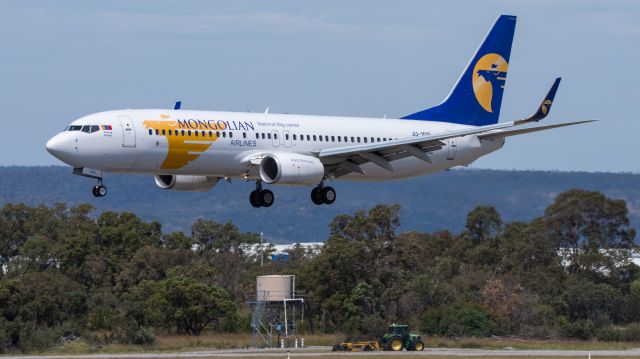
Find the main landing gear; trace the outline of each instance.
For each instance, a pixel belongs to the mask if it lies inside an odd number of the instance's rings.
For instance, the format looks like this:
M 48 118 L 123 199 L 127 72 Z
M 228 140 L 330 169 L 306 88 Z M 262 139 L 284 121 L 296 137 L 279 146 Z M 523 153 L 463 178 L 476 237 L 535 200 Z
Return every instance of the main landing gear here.
M 311 199 L 314 204 L 319 205 L 325 204 L 329 205 L 334 203 L 336 199 L 336 192 L 331 186 L 325 186 L 321 183 L 311 191 Z
M 269 207 L 273 205 L 275 198 L 273 192 L 267 189 L 262 189 L 261 181 L 256 181 L 256 189 L 250 193 L 249 199 L 252 206 L 256 208 L 263 207 Z
M 275 200 L 273 192 L 267 189 L 262 189 L 262 182 L 258 180 L 256 183 L 256 189 L 250 193 L 249 199 L 252 206 L 256 208 L 263 207 L 268 207 L 272 206 Z M 321 183 L 311 191 L 311 199 L 314 204 L 319 205 L 325 204 L 329 205 L 334 203 L 336 199 L 336 192 L 332 187 L 323 185 L 323 183 Z

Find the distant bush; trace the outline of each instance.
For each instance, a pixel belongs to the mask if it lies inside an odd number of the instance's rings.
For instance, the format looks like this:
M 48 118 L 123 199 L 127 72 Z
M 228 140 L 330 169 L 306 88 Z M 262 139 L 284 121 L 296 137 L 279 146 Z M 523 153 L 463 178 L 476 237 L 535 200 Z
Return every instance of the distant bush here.
M 625 327 L 615 326 L 609 326 L 602 328 L 597 332 L 596 336 L 598 340 L 605 341 L 628 341 L 632 342 L 636 341 L 640 341 L 640 323 L 632 323 Z
M 134 321 L 130 320 L 126 320 L 118 329 L 115 335 L 116 340 L 121 343 L 126 344 L 147 345 L 154 344 L 156 339 L 154 331 L 151 328 L 140 325 Z
M 476 304 L 463 304 L 429 309 L 424 314 L 421 326 L 421 330 L 425 333 L 433 335 L 439 335 L 453 337 L 465 336 L 484 337 L 494 334 L 500 334 L 495 322 L 488 311 Z

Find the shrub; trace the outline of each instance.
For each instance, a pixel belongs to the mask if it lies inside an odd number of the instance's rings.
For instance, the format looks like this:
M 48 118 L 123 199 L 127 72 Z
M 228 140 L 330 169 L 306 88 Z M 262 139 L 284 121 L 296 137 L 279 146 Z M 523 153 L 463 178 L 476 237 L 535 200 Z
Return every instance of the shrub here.
M 482 337 L 500 333 L 494 320 L 489 312 L 477 304 L 465 304 L 463 305 L 454 305 L 437 308 L 433 308 L 426 311 L 422 321 L 421 330 L 426 333 L 434 335 L 442 335 L 451 337 L 456 336 L 467 336 Z
M 613 326 L 609 326 L 602 328 L 597 332 L 596 336 L 598 340 L 605 341 L 626 341 L 633 342 L 640 341 L 640 323 L 632 323 L 625 327 Z
M 151 328 L 139 325 L 137 322 L 130 320 L 126 320 L 118 329 L 115 336 L 118 342 L 125 344 L 147 345 L 154 344 L 156 339 L 153 331 Z

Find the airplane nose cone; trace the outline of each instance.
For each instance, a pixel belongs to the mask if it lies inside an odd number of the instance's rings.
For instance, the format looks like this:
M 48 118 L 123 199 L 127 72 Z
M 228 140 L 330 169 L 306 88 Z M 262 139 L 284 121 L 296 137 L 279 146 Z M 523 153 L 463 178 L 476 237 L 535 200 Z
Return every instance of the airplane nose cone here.
M 53 137 L 46 143 L 45 147 L 48 152 L 55 157 L 60 160 L 68 164 L 72 164 L 74 157 L 75 151 L 71 142 L 61 134 L 60 134 Z
M 64 153 L 64 146 L 62 142 L 63 142 L 59 136 L 54 136 L 46 143 L 45 147 L 48 152 L 55 157 L 58 158 Z

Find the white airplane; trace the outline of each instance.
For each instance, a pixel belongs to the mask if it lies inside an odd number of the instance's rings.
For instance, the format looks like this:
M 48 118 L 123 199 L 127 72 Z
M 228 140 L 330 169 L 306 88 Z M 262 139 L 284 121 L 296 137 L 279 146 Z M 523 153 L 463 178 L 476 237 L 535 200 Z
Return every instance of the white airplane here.
M 517 126 L 539 121 L 549 113 L 560 79 L 556 80 L 534 115 L 528 118 L 506 123 L 498 123 L 500 109 L 516 21 L 516 16 L 503 15 L 498 18 L 445 100 L 437 106 L 397 119 L 337 117 L 258 113 L 181 110 L 179 101 L 173 109 L 121 110 L 96 113 L 77 119 L 47 142 L 46 148 L 49 153 L 74 168 L 73 173 L 98 180 L 92 192 L 97 197 L 105 196 L 107 192 L 102 180 L 105 172 L 151 174 L 160 188 L 181 191 L 204 191 L 212 189 L 220 179 L 230 180 L 235 178 L 256 181 L 256 189 L 250 193 L 250 203 L 255 207 L 270 207 L 274 202 L 274 192 L 263 188 L 263 184 L 302 185 L 313 186 L 310 199 L 316 204 L 332 204 L 336 199 L 336 192 L 326 182 L 332 180 L 380 181 L 418 176 L 466 165 L 502 147 L 506 137 L 588 122 L 581 121 L 512 129 Z

